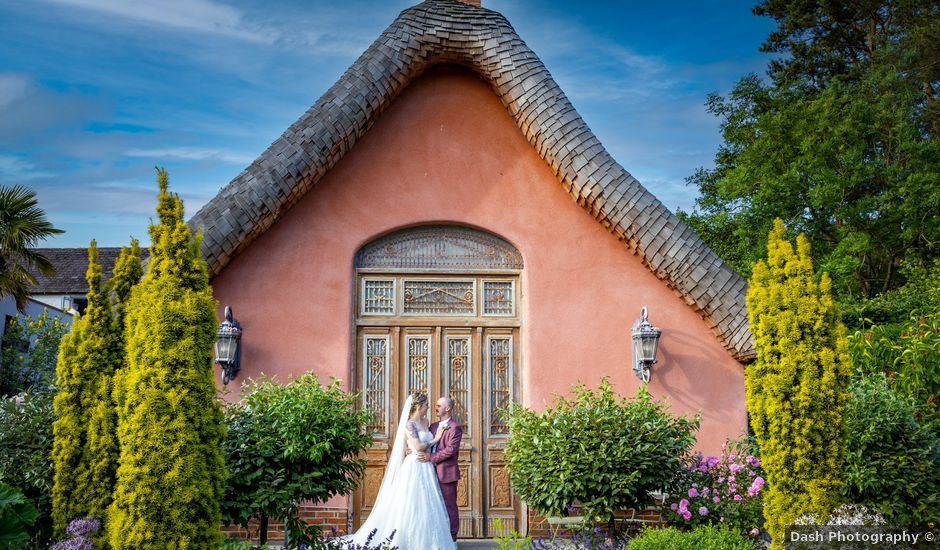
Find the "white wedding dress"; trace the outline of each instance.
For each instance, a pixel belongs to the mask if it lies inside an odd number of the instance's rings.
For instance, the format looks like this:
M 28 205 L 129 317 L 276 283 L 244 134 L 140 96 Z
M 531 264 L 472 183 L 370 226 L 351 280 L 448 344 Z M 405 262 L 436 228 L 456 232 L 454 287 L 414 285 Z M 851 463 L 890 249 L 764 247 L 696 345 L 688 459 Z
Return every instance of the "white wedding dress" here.
M 376 501 L 368 517 L 356 533 L 345 540 L 362 546 L 372 531 L 376 531 L 369 545 L 376 547 L 395 531 L 390 546 L 403 550 L 456 550 L 456 543 L 451 539 L 449 518 L 445 507 L 434 463 L 417 461 L 414 447 L 408 442 L 413 452 L 403 457 L 407 429 L 415 433 L 423 444 L 433 440 L 433 434 L 407 421 L 407 413 L 410 409 L 411 401 L 410 396 L 406 401 L 396 439 Z

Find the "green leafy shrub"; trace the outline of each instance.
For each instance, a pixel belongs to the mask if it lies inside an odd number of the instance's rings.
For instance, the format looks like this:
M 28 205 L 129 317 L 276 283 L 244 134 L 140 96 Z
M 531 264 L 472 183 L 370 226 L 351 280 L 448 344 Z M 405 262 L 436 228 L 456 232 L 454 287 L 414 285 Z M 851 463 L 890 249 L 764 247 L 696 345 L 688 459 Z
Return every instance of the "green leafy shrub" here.
M 842 496 L 844 501 L 863 505 L 881 512 L 890 525 L 924 527 L 928 522 L 940 523 L 940 442 L 935 434 L 914 416 L 913 401 L 894 392 L 884 374 L 877 373 L 853 379 L 845 412 L 846 436 L 846 462 L 843 474 Z
M 745 377 L 747 404 L 752 427 L 761 451 L 762 464 L 767 474 L 768 488 L 764 495 L 766 526 L 776 548 L 780 548 L 785 526 L 804 513 L 825 517 L 838 502 L 844 456 L 843 411 L 851 368 L 844 327 L 841 323 L 838 308 L 831 296 L 831 281 L 824 272 L 817 283 L 814 277 L 808 239 L 802 234 L 798 236 L 796 250 L 787 238 L 782 221 L 777 219 L 769 236 L 767 261 L 755 263 L 747 297 L 749 320 L 757 354 L 756 361 L 746 366 Z
M 221 448 L 224 429 L 213 376 L 212 352 L 217 324 L 216 307 L 209 284 L 206 264 L 199 253 L 200 245 L 185 222 L 182 202 L 177 195 L 168 192 L 167 172 L 158 169 L 158 223 L 149 227 L 152 245 L 147 274 L 132 290 L 126 309 L 126 344 L 127 366 L 116 374 L 114 394 L 117 405 L 117 431 L 120 449 L 115 489 L 106 527 L 111 545 L 116 549 L 194 549 L 215 548 L 222 542 L 220 504 L 223 496 L 225 469 Z
M 6 484 L 0 483 L 0 548 L 12 550 L 25 547 L 30 541 L 29 527 L 38 520 L 38 513 L 34 506 L 21 492 Z
M 695 462 L 689 465 L 671 500 L 670 508 L 671 512 L 670 523 L 685 528 L 718 524 L 746 535 L 755 536 L 759 533 L 763 505 L 762 494 L 765 483 L 756 445 L 750 440 L 725 442 L 719 455 L 705 457 L 698 455 Z
M 35 318 L 17 315 L 6 328 L 3 337 L 3 350 L 0 362 L 0 395 L 11 396 L 26 391 L 48 391 L 55 383 L 57 357 L 61 339 L 69 330 L 71 324 L 45 311 Z
M 558 397 L 552 407 L 541 414 L 517 405 L 507 413 L 510 434 L 505 451 L 512 485 L 516 493 L 529 505 L 543 515 L 566 515 L 568 508 L 579 502 L 583 514 L 593 520 L 611 522 L 615 511 L 628 508 L 643 509 L 654 501 L 650 493 L 664 489 L 691 456 L 690 448 L 695 442 L 694 433 L 699 424 L 699 418 L 672 417 L 665 402 L 655 401 L 642 386 L 631 401 L 615 394 L 606 378 L 602 379 L 596 392 L 583 385 L 575 386 L 573 399 Z
M 876 373 L 887 373 L 892 388 L 902 395 L 909 396 L 914 400 L 914 414 L 925 422 L 936 433 L 940 433 L 940 358 L 940 310 L 928 313 L 913 313 L 908 322 L 899 327 L 873 326 L 864 331 L 856 331 L 850 339 L 850 348 L 855 369 L 860 375 L 870 375 Z
M 756 548 L 754 541 L 734 531 L 713 526 L 701 526 L 691 531 L 683 532 L 671 527 L 663 529 L 646 529 L 638 536 L 631 540 L 627 547 L 630 550 L 752 550 Z
M 244 383 L 242 400 L 225 406 L 227 433 L 223 446 L 229 471 L 222 510 L 223 521 L 228 525 L 233 523 L 246 527 L 252 518 L 260 520 L 260 544 L 266 544 L 268 519 L 284 520 L 291 543 L 314 542 L 319 528 L 310 528 L 296 515 L 301 501 L 323 502 L 336 495 L 346 494 L 356 487 L 366 464 L 359 454 L 372 444 L 372 437 L 365 432 L 369 412 L 357 408 L 358 396 L 343 392 L 337 381 L 323 387 L 314 375 L 308 373 L 283 385 L 266 378 Z
M 53 464 L 52 460 L 54 411 L 52 394 L 47 392 L 27 392 L 12 398 L 0 398 L 0 476 L 0 481 L 15 488 L 26 496 L 38 512 L 38 518 L 30 527 L 31 546 L 40 547 L 51 537 L 51 496 L 53 481 Z

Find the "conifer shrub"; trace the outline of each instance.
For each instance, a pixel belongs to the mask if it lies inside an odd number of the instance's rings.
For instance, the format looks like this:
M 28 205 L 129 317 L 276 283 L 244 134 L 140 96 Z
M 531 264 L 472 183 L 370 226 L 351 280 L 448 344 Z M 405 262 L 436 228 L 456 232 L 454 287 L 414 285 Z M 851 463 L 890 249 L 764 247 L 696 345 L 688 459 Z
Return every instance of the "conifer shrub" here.
M 804 513 L 825 518 L 838 502 L 842 467 L 844 462 L 843 415 L 848 380 L 851 373 L 845 330 L 836 304 L 831 297 L 831 281 L 825 272 L 816 282 L 814 277 L 809 243 L 804 235 L 797 236 L 796 250 L 786 237 L 783 223 L 778 218 L 769 236 L 767 260 L 755 263 L 747 297 L 750 325 L 757 353 L 756 361 L 746 367 L 745 376 L 748 408 L 752 427 L 760 448 L 762 464 L 767 474 L 768 487 L 764 495 L 766 526 L 776 547 L 780 548 L 785 526 Z
M 220 508 L 226 469 L 220 453 L 224 430 L 212 372 L 212 351 L 217 321 L 205 262 L 199 254 L 200 244 L 184 221 L 183 205 L 178 196 L 169 192 L 166 171 L 158 169 L 158 224 L 150 224 L 151 247 L 148 270 L 142 281 L 132 289 L 126 310 L 126 343 L 127 365 L 116 379 L 117 427 L 120 449 L 115 490 L 107 525 L 109 541 L 115 549 L 192 549 L 215 548 L 221 543 Z
M 87 295 L 88 305 L 83 316 L 74 320 L 71 332 L 63 337 L 56 367 L 58 391 L 54 400 L 55 411 L 53 457 L 55 468 L 53 491 L 53 517 L 56 536 L 63 537 L 70 519 L 83 516 L 103 517 L 110 503 L 114 476 L 102 470 L 101 464 L 113 464 L 117 447 L 114 431 L 110 384 L 111 375 L 117 367 L 120 341 L 113 331 L 111 304 L 102 287 L 102 269 L 98 262 L 98 251 L 94 239 L 88 249 L 89 262 L 86 275 L 89 290 Z M 100 409 L 104 413 L 103 419 L 112 419 L 111 426 L 91 426 L 92 413 Z

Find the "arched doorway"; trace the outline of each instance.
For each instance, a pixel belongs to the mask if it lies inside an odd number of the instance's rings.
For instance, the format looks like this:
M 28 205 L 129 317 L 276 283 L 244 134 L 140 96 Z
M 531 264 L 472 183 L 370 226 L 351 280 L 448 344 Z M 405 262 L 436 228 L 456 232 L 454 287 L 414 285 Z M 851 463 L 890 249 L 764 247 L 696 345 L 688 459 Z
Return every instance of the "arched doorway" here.
M 379 487 L 402 403 L 410 391 L 426 390 L 432 402 L 442 395 L 450 395 L 456 401 L 455 412 L 465 429 L 459 459 L 462 478 L 458 486 L 459 536 L 467 538 L 493 536 L 492 520 L 500 519 L 505 529 L 518 529 L 523 524 L 519 499 L 512 493 L 503 455 L 508 429 L 497 411 L 519 400 L 521 306 L 522 293 L 519 278 L 524 263 L 518 249 L 496 235 L 467 227 L 436 225 L 403 229 L 365 244 L 356 255 L 356 328 L 355 387 L 363 394 L 363 405 L 374 414 L 370 429 L 376 442 L 368 453 L 364 482 L 353 498 L 354 528 L 368 515 Z

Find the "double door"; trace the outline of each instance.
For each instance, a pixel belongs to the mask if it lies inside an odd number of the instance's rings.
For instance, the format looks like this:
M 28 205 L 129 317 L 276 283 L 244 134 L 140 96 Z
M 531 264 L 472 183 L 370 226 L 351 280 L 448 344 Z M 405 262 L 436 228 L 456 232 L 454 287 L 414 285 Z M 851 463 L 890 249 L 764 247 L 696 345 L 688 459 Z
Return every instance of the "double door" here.
M 460 422 L 464 432 L 458 457 L 461 478 L 458 483 L 457 502 L 460 515 L 459 538 L 493 537 L 492 520 L 499 519 L 505 529 L 517 529 L 522 525 L 519 499 L 512 493 L 503 453 L 509 429 L 500 412 L 518 399 L 518 326 L 470 326 L 465 322 L 423 326 L 361 326 L 357 328 L 356 386 L 362 394 L 364 407 L 373 414 L 369 429 L 373 434 L 374 444 L 366 454 L 367 463 L 363 482 L 353 498 L 354 528 L 358 527 L 368 514 L 377 494 L 396 433 L 397 421 L 406 397 L 413 391 L 424 391 L 432 404 L 429 421 L 435 421 L 433 402 L 446 394 L 455 400 L 454 415 Z

